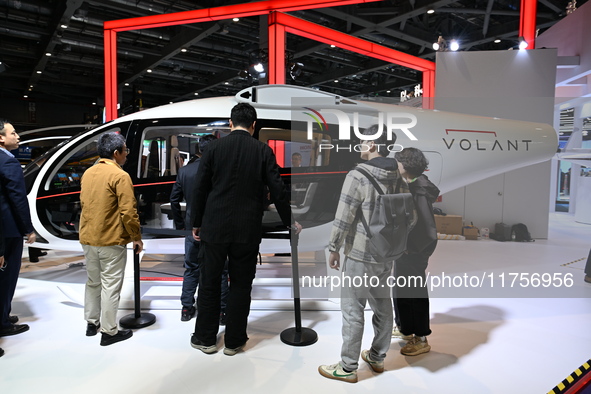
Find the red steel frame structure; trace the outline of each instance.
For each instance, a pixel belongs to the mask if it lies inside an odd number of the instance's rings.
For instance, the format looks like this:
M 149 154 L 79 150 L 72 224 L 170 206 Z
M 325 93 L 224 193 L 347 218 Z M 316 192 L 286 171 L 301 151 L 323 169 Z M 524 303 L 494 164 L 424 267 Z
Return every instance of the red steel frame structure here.
M 423 72 L 423 96 L 427 99 L 423 106 L 431 109 L 435 90 L 435 63 L 416 57 L 282 13 L 292 11 L 373 2 L 382 0 L 269 0 L 257 2 L 190 11 L 110 21 L 104 22 L 105 90 L 106 121 L 117 118 L 117 32 L 199 22 L 211 21 L 242 17 L 270 14 L 269 21 L 269 84 L 285 84 L 285 51 L 286 33 L 295 34 L 338 47 L 415 69 Z M 521 0 L 520 34 L 528 43 L 528 49 L 535 49 L 535 34 L 536 0 Z
M 423 71 L 424 75 L 423 80 L 429 84 L 424 83 L 424 96 L 430 96 L 434 91 L 434 77 L 435 63 L 400 52 L 330 29 L 281 13 L 291 11 L 381 1 L 376 0 L 268 0 L 258 2 L 219 7 L 192 11 L 110 21 L 104 22 L 105 72 L 105 93 L 106 121 L 117 118 L 117 47 L 116 36 L 117 32 L 190 23 L 194 23 L 268 14 L 273 14 L 269 19 L 269 82 L 273 84 L 285 83 L 285 33 L 290 32 L 343 48 Z M 295 22 L 296 26 L 288 25 Z
M 536 25 L 537 0 L 521 0 L 520 17 L 519 35 L 528 43 L 527 49 L 535 49 Z

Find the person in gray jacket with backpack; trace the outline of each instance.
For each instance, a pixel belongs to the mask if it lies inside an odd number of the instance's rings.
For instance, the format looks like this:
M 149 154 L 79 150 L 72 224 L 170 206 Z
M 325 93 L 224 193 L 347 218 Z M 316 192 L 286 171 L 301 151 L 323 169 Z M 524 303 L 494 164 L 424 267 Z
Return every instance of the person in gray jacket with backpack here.
M 386 353 L 390 346 L 393 320 L 392 305 L 387 280 L 391 273 L 393 261 L 379 263 L 375 260 L 369 250 L 370 241 L 360 216 L 363 216 L 367 223 L 376 206 L 378 192 L 368 177 L 356 169 L 352 169 L 347 175 L 342 188 L 329 242 L 329 267 L 342 270 L 341 307 L 343 317 L 341 361 L 332 365 L 322 365 L 317 369 L 321 375 L 328 378 L 353 383 L 357 382 L 358 361 L 360 356 L 376 372 L 383 372 Z M 386 157 L 389 153 L 386 147 L 396 142 L 387 140 L 385 131 L 380 138 L 361 141 L 361 158 L 367 162 L 358 165 L 373 176 L 381 188 L 392 194 L 400 174 L 395 159 Z M 361 345 L 364 326 L 364 308 L 368 301 L 373 313 L 374 338 L 370 349 L 361 351 Z M 378 126 L 374 125 L 364 130 L 363 135 L 377 135 Z M 341 265 L 340 251 L 343 245 L 345 258 Z M 403 186 L 402 192 L 409 193 L 405 183 L 401 182 Z

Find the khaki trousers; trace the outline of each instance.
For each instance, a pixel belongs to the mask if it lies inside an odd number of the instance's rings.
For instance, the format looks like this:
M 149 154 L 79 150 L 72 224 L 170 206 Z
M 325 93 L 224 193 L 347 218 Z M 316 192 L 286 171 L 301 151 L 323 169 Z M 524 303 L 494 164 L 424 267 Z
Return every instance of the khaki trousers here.
M 82 245 L 86 261 L 87 275 L 88 279 L 86 284 L 84 313 L 86 322 L 97 325 L 101 324 L 101 332 L 111 335 L 115 335 L 118 331 L 117 318 L 116 320 L 127 257 L 125 246 L 107 246 L 99 247 L 87 245 Z

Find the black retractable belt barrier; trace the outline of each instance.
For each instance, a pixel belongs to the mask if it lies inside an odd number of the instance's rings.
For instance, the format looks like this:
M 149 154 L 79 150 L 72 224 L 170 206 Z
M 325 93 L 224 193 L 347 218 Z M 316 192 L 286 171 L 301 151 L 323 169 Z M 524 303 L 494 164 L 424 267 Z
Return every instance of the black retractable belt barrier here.
M 135 313 L 127 315 L 121 318 L 119 324 L 124 328 L 132 329 L 133 328 L 141 328 L 149 326 L 155 323 L 156 319 L 155 315 L 150 313 L 142 313 L 140 305 L 140 256 L 136 248 L 134 251 L 134 299 Z
M 294 298 L 295 327 L 289 328 L 281 332 L 280 338 L 283 343 L 294 346 L 306 346 L 314 344 L 318 339 L 317 333 L 312 329 L 301 326 L 300 288 L 298 264 L 298 247 L 299 235 L 292 229 L 290 232 L 291 239 L 292 273 L 292 282 Z

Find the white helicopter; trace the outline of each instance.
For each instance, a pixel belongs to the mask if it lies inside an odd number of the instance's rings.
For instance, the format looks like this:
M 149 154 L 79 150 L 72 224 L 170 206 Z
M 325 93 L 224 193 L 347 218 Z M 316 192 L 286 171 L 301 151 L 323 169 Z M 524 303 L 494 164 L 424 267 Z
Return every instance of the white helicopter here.
M 179 166 L 188 161 L 200 136 L 212 133 L 222 137 L 229 132 L 228 119 L 232 107 L 239 102 L 248 102 L 256 108 L 258 115 L 255 137 L 271 146 L 275 152 L 283 180 L 291 190 L 292 214 L 304 227 L 299 244 L 300 251 L 319 251 L 326 247 L 342 184 L 347 173 L 359 160 L 359 130 L 374 124 L 384 125 L 381 132 L 396 134 L 397 140 L 384 148 L 395 151 L 409 145 L 421 149 L 430 161 L 428 176 L 444 193 L 494 175 L 550 159 L 556 152 L 558 144 L 557 134 L 551 125 L 475 116 L 372 102 L 354 100 L 312 89 L 285 85 L 265 85 L 246 88 L 234 96 L 199 99 L 166 105 L 127 115 L 73 137 L 38 158 L 24 169 L 34 227 L 39 236 L 35 246 L 46 249 L 82 251 L 78 240 L 80 177 L 97 159 L 96 142 L 101 132 L 116 131 L 124 135 L 131 152 L 124 168 L 131 176 L 135 188 L 144 235 L 145 248 L 148 253 L 184 254 L 184 235 L 173 229 L 173 222 L 169 214 L 169 196 Z M 289 241 L 263 238 L 261 253 L 285 253 L 290 251 Z M 276 212 L 266 211 L 263 218 L 266 233 L 281 231 L 281 223 Z M 301 156 L 301 166 L 292 166 L 291 159 L 296 152 Z

